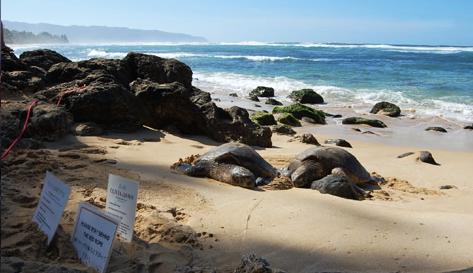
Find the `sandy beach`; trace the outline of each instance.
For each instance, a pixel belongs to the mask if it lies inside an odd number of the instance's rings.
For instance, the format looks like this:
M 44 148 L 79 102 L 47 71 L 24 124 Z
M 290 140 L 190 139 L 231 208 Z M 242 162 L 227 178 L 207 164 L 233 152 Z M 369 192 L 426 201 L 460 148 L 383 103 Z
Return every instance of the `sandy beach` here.
M 354 147 L 350 150 L 369 171 L 399 180 L 391 185 L 381 186 L 382 190 L 370 200 L 354 201 L 320 193 L 314 190 L 293 188 L 285 190 L 268 189 L 256 191 L 232 186 L 209 179 L 187 177 L 174 172 L 168 167 L 180 158 L 193 154 L 202 154 L 217 143 L 205 137 L 185 136 L 166 132 L 144 129 L 132 134 L 109 134 L 102 137 L 67 137 L 39 151 L 19 151 L 2 165 L 2 272 L 14 272 L 15 264 L 20 263 L 23 270 L 41 265 L 50 268 L 64 266 L 81 270 L 85 269 L 73 256 L 58 254 L 71 251 L 64 240 L 71 231 L 77 202 L 85 200 L 103 207 L 106 195 L 106 177 L 109 172 L 140 181 L 135 239 L 131 244 L 117 242 L 110 264 L 110 272 L 167 272 L 177 266 L 231 272 L 237 266 L 242 255 L 253 253 L 266 259 L 275 267 L 292 272 L 445 272 L 472 267 L 473 223 L 473 189 L 471 185 L 473 153 L 467 152 L 429 149 L 441 165 L 437 166 L 417 162 L 413 156 L 400 159 L 396 156 L 409 151 L 418 151 L 419 147 L 395 146 L 363 141 L 350 141 Z M 74 189 L 53 248 L 43 254 L 42 240 L 29 223 L 39 195 L 41 181 L 45 169 L 50 169 Z M 273 148 L 258 149 L 259 153 L 276 167 L 282 167 L 297 153 L 310 146 L 299 142 L 289 141 L 292 137 L 275 135 L 273 139 Z M 320 143 L 331 136 L 315 134 Z M 440 186 L 449 184 L 455 188 L 441 191 Z

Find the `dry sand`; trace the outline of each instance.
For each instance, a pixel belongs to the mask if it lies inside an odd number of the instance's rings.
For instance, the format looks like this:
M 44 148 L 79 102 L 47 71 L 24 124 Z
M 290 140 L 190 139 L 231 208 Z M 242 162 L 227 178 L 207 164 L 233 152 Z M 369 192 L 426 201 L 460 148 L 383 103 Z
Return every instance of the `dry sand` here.
M 140 181 L 140 188 L 134 241 L 131 245 L 116 241 L 110 265 L 110 272 L 172 272 L 176 267 L 183 272 L 232 272 L 243 254 L 254 253 L 267 259 L 273 266 L 292 272 L 443 272 L 473 267 L 473 153 L 429 148 L 440 166 L 429 165 L 415 160 L 415 155 L 399 159 L 396 155 L 423 149 L 403 146 L 348 139 L 354 148 L 349 149 L 369 171 L 375 172 L 388 180 L 369 200 L 357 201 L 344 199 L 307 189 L 290 188 L 282 181 L 282 186 L 255 191 L 232 186 L 209 179 L 193 178 L 174 173 L 169 166 L 180 158 L 195 154 L 201 154 L 218 143 L 203 137 L 182 136 L 162 131 L 144 130 L 137 133 L 108 135 L 101 137 L 68 137 L 60 142 L 52 143 L 45 150 L 17 151 L 2 163 L 2 213 L 1 234 L 2 272 L 38 272 L 41 268 L 48 272 L 81 272 L 86 269 L 75 259 L 68 237 L 71 232 L 78 202 L 85 200 L 103 207 L 105 203 L 107 176 L 110 172 Z M 74 188 L 58 233 L 49 250 L 42 246 L 44 239 L 30 222 L 39 197 L 41 183 L 45 170 L 50 170 Z M 277 167 L 283 167 L 295 154 L 311 146 L 297 142 L 290 142 L 290 137 L 273 135 L 273 148 L 257 150 L 261 155 Z M 440 191 L 439 187 L 446 184 L 455 185 L 453 189 Z M 320 143 L 332 136 L 315 134 Z

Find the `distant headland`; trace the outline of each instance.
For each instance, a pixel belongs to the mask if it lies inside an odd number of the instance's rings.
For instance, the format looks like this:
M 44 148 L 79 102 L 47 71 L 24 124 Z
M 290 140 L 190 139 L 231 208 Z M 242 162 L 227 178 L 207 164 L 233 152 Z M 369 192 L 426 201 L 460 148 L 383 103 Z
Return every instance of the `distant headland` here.
M 84 26 L 72 25 L 68 26 L 43 23 L 30 23 L 10 21 L 3 21 L 4 27 L 10 31 L 25 32 L 30 32 L 33 34 L 38 35 L 45 32 L 53 36 L 59 36 L 59 38 L 67 38 L 68 42 L 73 43 L 96 43 L 119 42 L 203 42 L 208 41 L 202 37 L 179 33 L 175 33 L 158 30 L 150 30 L 134 29 L 123 27 L 91 26 Z

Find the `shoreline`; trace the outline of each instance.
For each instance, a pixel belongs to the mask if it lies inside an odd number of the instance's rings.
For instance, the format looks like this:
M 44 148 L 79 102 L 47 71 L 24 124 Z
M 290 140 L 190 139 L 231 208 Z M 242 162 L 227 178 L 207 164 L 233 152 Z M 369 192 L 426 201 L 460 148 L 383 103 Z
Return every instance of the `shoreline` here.
M 330 135 L 334 138 L 341 138 L 351 142 L 351 139 L 355 140 L 395 146 L 405 146 L 412 149 L 437 149 L 459 151 L 473 152 L 473 144 L 472 131 L 462 128 L 470 123 L 462 123 L 435 116 L 407 116 L 413 114 L 401 112 L 401 117 L 390 117 L 379 114 L 370 114 L 368 107 L 356 110 L 351 107 L 346 107 L 332 106 L 329 103 L 325 104 L 315 104 L 310 106 L 332 114 L 341 114 L 342 118 L 326 117 L 327 124 L 323 125 L 316 125 L 302 122 L 302 127 L 293 127 L 299 133 L 309 133 Z M 223 95 L 211 93 L 213 99 L 217 106 L 224 108 L 230 107 L 235 105 L 247 109 L 250 114 L 259 111 L 268 111 L 270 114 L 274 106 L 264 104 L 264 99 L 259 102 L 251 101 L 245 98 L 234 98 L 227 95 Z M 341 120 L 346 117 L 351 117 L 353 116 L 382 120 L 389 127 L 385 128 L 376 128 L 365 125 L 342 125 Z M 429 131 L 425 131 L 426 128 L 431 126 L 440 126 L 446 128 L 448 132 L 444 133 Z M 367 131 L 372 132 L 376 134 L 362 134 Z M 358 132 L 352 129 L 357 128 L 363 131 Z M 284 101 L 285 106 L 290 104 Z

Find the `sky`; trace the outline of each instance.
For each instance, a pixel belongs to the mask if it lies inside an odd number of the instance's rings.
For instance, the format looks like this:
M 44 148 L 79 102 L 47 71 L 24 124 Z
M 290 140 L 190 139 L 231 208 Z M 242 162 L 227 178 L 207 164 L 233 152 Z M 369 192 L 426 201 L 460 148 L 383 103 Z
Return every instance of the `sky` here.
M 2 20 L 7 20 L 34 23 L 48 23 L 64 25 L 85 25 L 118 26 L 145 29 L 156 29 L 202 36 L 213 42 L 261 41 L 268 42 L 325 42 L 442 45 L 473 45 L 473 0 L 259 0 L 113 0 L 1 0 L 2 12 Z

